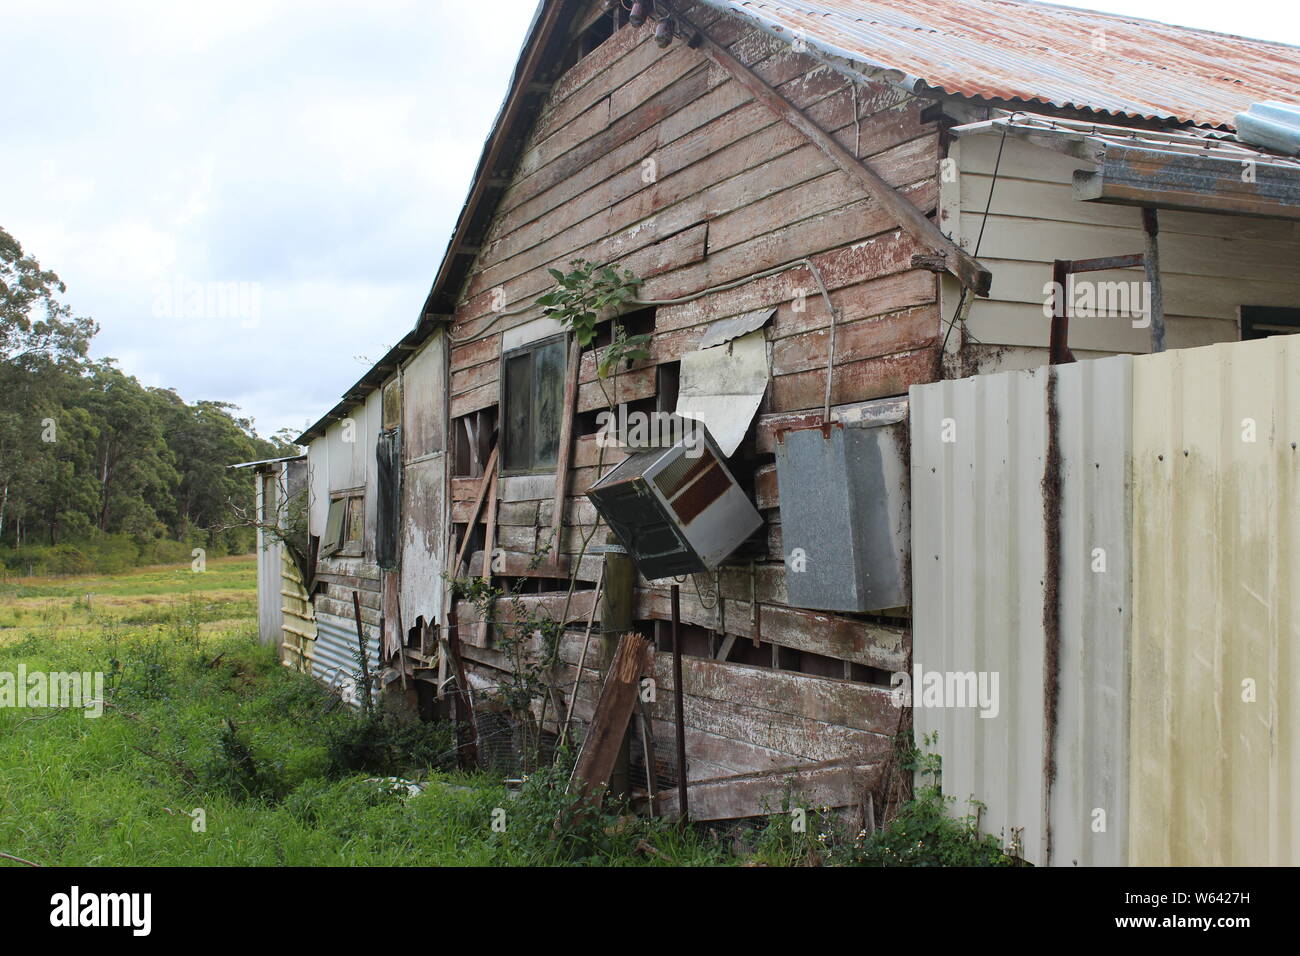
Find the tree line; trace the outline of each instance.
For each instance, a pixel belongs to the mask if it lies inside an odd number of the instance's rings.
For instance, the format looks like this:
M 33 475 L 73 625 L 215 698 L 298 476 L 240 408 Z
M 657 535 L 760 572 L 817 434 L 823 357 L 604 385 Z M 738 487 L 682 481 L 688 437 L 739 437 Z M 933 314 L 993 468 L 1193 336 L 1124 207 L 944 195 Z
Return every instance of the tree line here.
M 253 488 L 249 473 L 229 470 L 230 464 L 296 453 L 286 432 L 262 439 L 234 405 L 219 401 L 186 402 L 173 389 L 145 387 L 112 359 L 91 359 L 87 353 L 99 326 L 59 300 L 67 290 L 54 272 L 42 268 L 7 231 L 0 227 L 0 563 L 21 573 L 119 569 L 122 565 L 188 560 L 191 547 L 202 547 L 215 554 L 243 552 L 254 546 L 252 529 L 212 530 L 231 522 L 231 503 L 248 509 Z

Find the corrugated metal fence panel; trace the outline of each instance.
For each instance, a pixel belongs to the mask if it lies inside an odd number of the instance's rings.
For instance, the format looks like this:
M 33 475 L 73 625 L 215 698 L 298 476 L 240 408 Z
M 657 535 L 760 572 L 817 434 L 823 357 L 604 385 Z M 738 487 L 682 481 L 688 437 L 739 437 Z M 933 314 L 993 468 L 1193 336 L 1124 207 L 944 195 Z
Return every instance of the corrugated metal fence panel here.
M 1055 403 L 1061 466 L 1059 669 L 1055 747 L 1056 776 L 1051 788 L 1051 864 L 1056 865 L 1124 865 L 1127 839 L 1128 627 L 1132 615 L 1129 558 L 1131 522 L 1129 453 L 1132 409 L 1132 357 L 1122 356 L 1055 367 Z M 1041 494 L 1020 502 L 1028 510 L 1043 499 Z
M 1132 746 L 1130 863 L 1141 865 L 1300 864 L 1300 795 L 1296 787 L 1300 766 L 1300 602 L 1300 555 L 1300 486 L 1296 483 L 1300 438 L 1300 335 L 1272 338 L 1135 359 L 1134 492 L 1135 509 Z M 1256 682 L 1255 701 L 1243 700 L 1247 679 Z
M 984 803 L 983 829 L 1021 843 L 1026 860 L 1040 861 L 1042 840 L 1043 692 L 1042 588 L 1045 548 L 1043 510 L 1026 504 L 1040 501 L 1046 449 L 1046 373 L 1040 370 L 943 382 L 911 388 L 911 435 L 913 619 L 913 672 L 988 672 L 998 674 L 999 706 L 996 716 L 981 717 L 978 709 L 924 707 L 923 687 L 913 687 L 917 739 L 937 732 L 945 793 L 957 797 L 956 811 L 965 812 L 972 797 Z
M 313 675 L 318 679 L 342 691 L 346 699 L 350 700 L 355 690 L 357 669 L 357 638 L 354 624 L 317 611 L 316 618 L 317 639 L 314 644 L 313 654 L 311 662 Z M 380 667 L 378 650 L 377 629 L 367 626 L 365 630 L 368 661 L 371 674 L 377 674 Z

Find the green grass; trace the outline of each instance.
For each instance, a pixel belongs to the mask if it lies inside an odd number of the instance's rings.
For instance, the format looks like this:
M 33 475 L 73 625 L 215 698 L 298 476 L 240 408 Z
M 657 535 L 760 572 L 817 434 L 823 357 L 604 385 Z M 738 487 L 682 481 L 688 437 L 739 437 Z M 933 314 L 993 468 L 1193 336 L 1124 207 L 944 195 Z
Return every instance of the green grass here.
M 794 833 L 782 817 L 741 844 L 707 827 L 677 828 L 663 822 L 582 809 L 565 793 L 563 769 L 542 770 L 513 793 L 493 777 L 457 773 L 449 727 L 398 717 L 366 720 L 311 680 L 284 667 L 256 639 L 255 558 L 212 561 L 203 575 L 182 568 L 149 568 L 110 577 L 13 581 L 0 596 L 0 671 L 97 671 L 106 674 L 106 712 L 96 720 L 79 711 L 0 707 L 0 852 L 44 865 L 92 866 L 553 865 L 740 865 L 997 863 L 997 851 L 943 815 L 937 795 L 900 816 L 899 826 L 866 844 L 841 838 L 828 821 L 809 811 L 809 833 Z M 427 784 L 415 797 L 394 792 L 379 781 L 394 776 Z M 190 813 L 202 809 L 207 830 L 196 833 Z
M 170 567 L 90 579 L 21 581 L 10 585 L 0 612 L 0 670 L 103 671 L 107 676 L 109 706 L 101 719 L 88 718 L 79 711 L 0 708 L 0 852 L 46 865 L 518 865 L 575 862 L 681 864 L 725 862 L 725 854 L 700 835 L 600 815 L 575 825 L 575 832 L 556 840 L 552 828 L 565 797 L 546 780 L 530 781 L 523 794 L 509 794 L 499 780 L 451 772 L 449 746 L 438 760 L 352 773 L 338 766 L 340 746 L 363 732 L 360 718 L 308 678 L 278 665 L 273 652 L 255 643 L 255 559 L 213 561 L 204 575 Z M 376 773 L 420 780 L 428 785 L 418 796 L 401 797 L 375 782 Z M 251 758 L 252 774 L 230 751 L 227 721 L 234 723 L 238 752 Z M 445 734 L 447 729 L 418 724 L 403 740 Z M 204 810 L 207 832 L 194 832 L 191 811 Z M 494 812 L 505 810 L 505 830 L 493 829 Z

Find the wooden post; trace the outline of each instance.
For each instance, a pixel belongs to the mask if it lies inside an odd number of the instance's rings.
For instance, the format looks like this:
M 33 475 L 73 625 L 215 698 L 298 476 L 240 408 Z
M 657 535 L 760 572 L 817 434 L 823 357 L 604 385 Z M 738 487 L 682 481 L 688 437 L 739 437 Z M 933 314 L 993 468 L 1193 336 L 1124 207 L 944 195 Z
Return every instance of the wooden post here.
M 570 781 L 570 790 L 580 790 L 597 801 L 603 789 L 618 797 L 614 782 L 618 774 L 617 765 L 623 757 L 640 693 L 640 680 L 653 669 L 653 645 L 639 633 L 631 632 L 621 636 L 604 683 L 585 739 Z M 626 780 L 626 767 L 622 773 Z
M 464 769 L 475 768 L 478 762 L 476 732 L 465 667 L 460 651 L 460 641 L 457 609 L 453 598 L 448 614 L 447 639 L 447 650 L 456 683 L 456 693 L 454 697 L 459 751 L 459 765 Z
M 1051 321 L 1049 344 L 1049 364 L 1059 364 L 1070 362 L 1068 343 L 1070 262 L 1066 260 L 1055 260 L 1053 266 L 1053 282 L 1054 288 L 1053 313 Z
M 679 587 L 673 583 L 671 590 L 672 660 L 674 680 L 674 704 L 677 765 L 678 815 L 680 821 L 685 822 L 688 818 L 688 776 L 685 746 L 684 709 L 684 692 L 680 632 L 680 608 Z
M 575 337 L 570 347 L 566 372 L 566 386 L 562 413 L 552 519 L 551 554 L 552 564 L 558 567 L 562 549 L 563 521 L 568 490 L 570 467 L 572 459 L 574 417 L 576 413 L 579 384 L 582 347 Z
M 483 565 L 481 578 L 486 589 L 491 584 L 493 556 L 496 546 L 496 527 L 498 504 L 498 477 L 499 469 L 494 469 L 485 479 L 490 487 L 487 507 Z M 480 643 L 486 646 L 489 624 L 486 618 L 479 624 Z
M 1156 209 L 1152 207 L 1143 207 L 1142 214 L 1146 243 L 1144 263 L 1149 291 L 1151 350 L 1154 353 L 1165 351 L 1165 325 L 1163 295 L 1159 269 L 1158 228 L 1158 221 Z
M 619 549 L 604 551 L 602 572 L 604 588 L 601 598 L 601 624 L 602 642 L 601 665 L 602 678 L 607 676 L 614 660 L 621 636 L 633 629 L 636 570 L 630 556 L 616 544 L 616 538 L 610 533 L 607 546 Z M 618 797 L 627 794 L 629 786 L 630 733 L 625 733 L 622 745 L 609 780 L 609 791 Z

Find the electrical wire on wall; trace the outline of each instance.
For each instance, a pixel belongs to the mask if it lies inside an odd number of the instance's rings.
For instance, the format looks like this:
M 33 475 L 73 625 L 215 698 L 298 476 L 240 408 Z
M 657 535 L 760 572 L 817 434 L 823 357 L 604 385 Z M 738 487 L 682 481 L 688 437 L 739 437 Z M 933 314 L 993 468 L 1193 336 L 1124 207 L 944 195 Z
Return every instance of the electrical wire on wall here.
M 988 196 L 972 258 L 978 259 L 983 237 L 990 212 L 993 195 L 997 184 L 1002 156 L 1008 130 L 1004 127 L 1002 133 Z M 960 322 L 965 327 L 965 309 L 967 305 L 970 291 L 968 287 L 963 286 L 960 297 L 944 338 L 942 352 L 946 352 L 948 341 L 954 327 Z M 973 339 L 969 332 L 964 330 L 964 334 Z M 1016 114 L 1012 114 L 1013 121 Z

